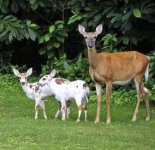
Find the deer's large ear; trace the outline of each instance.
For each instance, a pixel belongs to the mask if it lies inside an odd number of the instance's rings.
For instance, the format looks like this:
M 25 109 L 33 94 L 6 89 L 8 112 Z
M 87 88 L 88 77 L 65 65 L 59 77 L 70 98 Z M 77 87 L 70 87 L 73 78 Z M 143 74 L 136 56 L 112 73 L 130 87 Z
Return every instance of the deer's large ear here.
M 85 30 L 84 26 L 83 26 L 79 24 L 78 27 L 79 32 L 83 35 L 85 34 Z
M 21 77 L 21 76 L 18 70 L 14 68 L 13 67 L 13 72 L 17 77 Z
M 27 75 L 27 77 L 31 75 L 32 73 L 32 68 L 29 68 L 26 73 Z
M 56 75 L 56 71 L 57 70 L 53 69 L 50 74 L 50 78 L 51 76 L 52 78 Z
M 96 31 L 97 35 L 101 33 L 103 29 L 103 25 L 101 24 L 96 27 Z

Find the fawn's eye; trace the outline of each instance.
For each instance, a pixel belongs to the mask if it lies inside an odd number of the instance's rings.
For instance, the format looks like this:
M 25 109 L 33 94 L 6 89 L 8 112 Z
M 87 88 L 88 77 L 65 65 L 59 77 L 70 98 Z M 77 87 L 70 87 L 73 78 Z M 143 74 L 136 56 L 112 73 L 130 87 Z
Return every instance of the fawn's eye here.
M 86 39 L 87 39 L 87 37 L 83 37 Z
M 94 36 L 94 40 L 95 39 L 98 37 Z

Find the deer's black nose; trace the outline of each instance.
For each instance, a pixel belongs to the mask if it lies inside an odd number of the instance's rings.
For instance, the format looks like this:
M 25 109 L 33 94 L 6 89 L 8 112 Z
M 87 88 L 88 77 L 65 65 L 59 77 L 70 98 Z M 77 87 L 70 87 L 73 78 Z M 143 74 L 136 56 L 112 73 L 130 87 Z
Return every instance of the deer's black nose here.
M 94 46 L 92 45 L 88 45 L 89 48 L 92 48 Z
M 24 83 L 26 82 L 21 82 L 22 85 L 26 84 Z

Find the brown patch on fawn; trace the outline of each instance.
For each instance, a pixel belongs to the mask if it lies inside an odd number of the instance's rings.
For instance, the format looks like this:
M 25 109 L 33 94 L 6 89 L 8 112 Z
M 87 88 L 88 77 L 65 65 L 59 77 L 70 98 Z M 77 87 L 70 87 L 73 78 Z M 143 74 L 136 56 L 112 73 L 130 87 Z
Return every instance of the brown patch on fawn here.
M 67 80 L 62 78 L 58 78 L 54 81 L 58 84 L 68 83 L 70 83 L 65 81 L 69 81 Z
M 41 106 L 39 105 L 36 106 L 37 110 L 42 110 Z
M 36 86 L 35 88 L 35 92 L 37 92 L 39 90 L 39 86 Z
M 66 101 L 67 108 L 68 107 L 72 106 L 71 105 L 71 100 L 70 100 Z

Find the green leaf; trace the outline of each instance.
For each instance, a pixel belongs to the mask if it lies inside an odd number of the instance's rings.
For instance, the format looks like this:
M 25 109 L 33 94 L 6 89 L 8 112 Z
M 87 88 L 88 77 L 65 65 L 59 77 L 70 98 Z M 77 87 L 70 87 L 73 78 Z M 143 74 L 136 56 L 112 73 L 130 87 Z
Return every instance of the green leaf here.
M 36 35 L 34 31 L 32 29 L 28 28 L 29 36 L 34 42 L 36 38 Z
M 11 4 L 11 9 L 15 14 L 17 12 L 19 8 L 17 2 L 14 0 L 13 0 Z
M 128 45 L 129 41 L 129 38 L 128 37 L 124 37 L 123 39 L 123 43 L 126 45 Z
M 3 13 L 7 13 L 7 9 L 9 4 L 9 0 L 4 0 L 2 6 L 1 10 Z
M 0 0 L 0 10 L 2 8 L 3 0 Z
M 0 31 L 1 33 L 4 29 L 4 24 L 0 24 Z
M 34 11 L 35 10 L 39 7 L 39 3 L 35 3 L 31 5 L 31 7 Z
M 0 34 L 0 38 L 2 38 L 10 31 L 7 30 L 3 30 L 5 31 Z
M 67 37 L 68 37 L 68 33 L 64 31 L 63 31 L 58 32 L 62 35 L 60 36 Z
M 49 29 L 49 32 L 52 33 L 55 31 L 55 25 L 51 25 Z
M 63 24 L 59 24 L 57 25 L 58 29 L 61 29 L 65 26 Z
M 31 22 L 31 20 L 27 20 L 26 24 L 28 25 L 26 26 L 30 26 Z
M 22 29 L 24 30 L 21 30 L 21 32 L 24 38 L 25 37 L 27 39 L 29 39 L 29 34 L 27 30 L 26 29 Z
M 122 22 L 125 22 L 123 21 L 128 20 L 132 13 L 132 11 L 130 11 L 126 13 L 122 18 Z
M 82 17 L 78 15 L 75 15 L 71 17 L 70 18 L 68 22 L 69 25 L 77 21 L 82 19 Z
M 37 24 L 33 24 L 35 23 L 29 25 L 31 26 L 28 26 L 34 28 L 37 27 Z
M 141 17 L 141 13 L 139 9 L 135 8 L 134 10 L 133 8 L 133 13 L 136 18 L 140 18 Z
M 64 22 L 60 20 L 59 20 L 54 23 L 56 24 L 64 24 Z
M 64 62 L 63 66 L 66 70 L 68 67 L 69 66 L 67 61 L 64 61 Z
M 26 9 L 26 2 L 22 0 L 19 0 L 17 1 L 20 8 L 22 9 Z
M 12 34 L 10 32 L 9 37 L 9 41 L 12 42 L 13 38 Z
M 7 16 L 6 16 L 2 19 L 5 21 L 10 20 L 12 18 L 16 18 L 10 15 Z
M 53 43 L 53 47 L 57 48 L 60 47 L 60 43 Z
M 29 0 L 30 4 L 34 4 L 36 1 L 37 0 Z
M 47 53 L 49 59 L 50 58 L 51 58 L 55 55 L 50 51 Z
M 130 40 L 134 45 L 137 45 L 137 38 L 135 37 L 131 37 Z
M 51 35 L 47 34 L 45 36 L 45 40 L 47 43 L 50 39 L 50 36 Z
M 46 53 L 46 50 L 44 49 L 40 49 L 39 51 L 40 55 L 42 55 Z
M 60 36 L 56 36 L 56 39 L 60 42 L 64 43 L 64 38 Z
M 122 15 L 121 14 L 117 14 L 116 16 L 111 19 L 111 23 L 113 23 L 117 21 L 120 21 L 122 17 Z
M 39 43 L 44 43 L 45 39 L 45 36 L 41 36 L 39 39 Z

